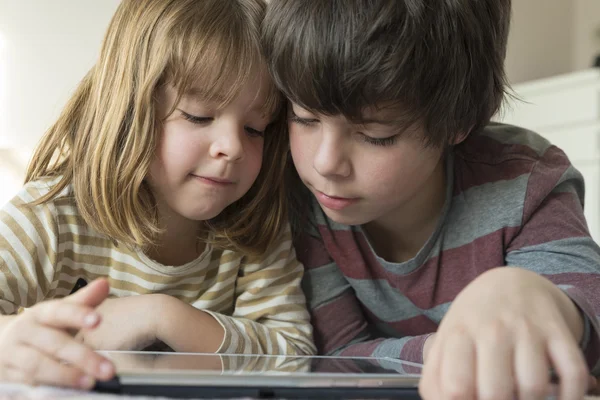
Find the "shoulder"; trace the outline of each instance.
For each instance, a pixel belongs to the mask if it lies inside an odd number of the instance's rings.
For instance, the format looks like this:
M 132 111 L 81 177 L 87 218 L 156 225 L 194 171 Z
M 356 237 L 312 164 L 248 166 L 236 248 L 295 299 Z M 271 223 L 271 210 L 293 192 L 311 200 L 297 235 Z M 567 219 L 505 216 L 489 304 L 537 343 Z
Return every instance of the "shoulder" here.
M 44 230 L 63 231 L 59 228 L 74 227 L 79 230 L 86 225 L 78 210 L 72 190 L 69 184 L 52 198 L 43 202 L 39 201 L 52 190 L 61 178 L 45 178 L 26 183 L 16 195 L 6 204 L 1 208 L 1 219 L 7 225 L 19 224 L 24 230 L 26 225 L 39 230 L 42 226 Z
M 60 178 L 44 178 L 38 180 L 27 182 L 10 202 L 16 204 L 22 203 L 23 204 L 31 203 L 37 201 L 50 192 L 59 181 Z M 67 196 L 69 195 L 71 189 L 68 185 L 55 199 Z M 53 203 L 51 201 L 46 203 Z
M 480 162 L 499 164 L 507 162 L 521 161 L 523 163 L 534 163 L 542 159 L 547 152 L 557 148 L 540 135 L 534 132 L 520 127 L 497 123 L 491 123 L 479 133 L 469 138 L 463 143 L 456 147 L 456 153 L 462 158 L 473 163 Z
M 530 214 L 552 193 L 558 191 L 568 191 L 583 200 L 583 180 L 580 174 L 571 164 L 564 152 L 537 133 L 515 126 L 493 123 L 488 126 L 480 133 L 454 148 L 454 195 L 463 200 L 469 209 L 480 206 L 482 210 L 503 210 L 502 214 L 510 213 L 520 217 Z
M 2 212 L 10 214 L 14 213 L 18 210 L 25 214 L 37 214 L 49 211 L 56 215 L 57 204 L 60 203 L 70 202 L 70 192 L 71 188 L 68 186 L 52 199 L 41 203 L 38 202 L 52 190 L 57 183 L 59 178 L 52 179 L 48 178 L 27 182 L 9 202 L 2 207 Z
M 514 126 L 492 123 L 480 133 L 470 138 L 455 148 L 456 192 L 464 191 L 477 186 L 498 184 L 514 188 L 519 187 L 523 190 L 527 190 L 532 183 L 543 181 L 551 181 L 555 184 L 566 174 L 572 174 L 577 179 L 577 173 L 573 168 L 568 158 L 563 151 L 538 134 L 529 130 Z

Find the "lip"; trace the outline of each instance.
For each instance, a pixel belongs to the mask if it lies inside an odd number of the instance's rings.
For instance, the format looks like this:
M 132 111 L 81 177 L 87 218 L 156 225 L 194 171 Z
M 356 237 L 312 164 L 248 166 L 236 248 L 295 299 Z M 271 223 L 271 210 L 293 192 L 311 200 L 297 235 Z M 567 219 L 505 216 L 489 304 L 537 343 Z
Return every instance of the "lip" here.
M 316 191 L 316 197 L 320 204 L 327 208 L 338 211 L 350 206 L 354 204 L 358 201 L 358 198 L 347 198 L 334 196 L 330 196 L 320 191 Z
M 212 177 L 208 177 L 196 175 L 191 174 L 193 178 L 201 181 L 202 182 L 217 186 L 225 186 L 232 185 L 233 181 L 227 179 Z

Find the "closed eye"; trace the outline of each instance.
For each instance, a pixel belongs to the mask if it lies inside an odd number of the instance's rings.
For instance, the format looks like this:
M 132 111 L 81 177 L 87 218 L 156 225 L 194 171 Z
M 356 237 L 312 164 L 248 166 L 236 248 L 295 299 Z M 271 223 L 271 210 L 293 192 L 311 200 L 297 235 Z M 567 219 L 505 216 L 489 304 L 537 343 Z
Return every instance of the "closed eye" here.
M 386 138 L 374 138 L 364 134 L 361 134 L 361 140 L 369 144 L 379 146 L 389 146 L 393 145 L 396 141 L 398 137 L 398 135 L 391 136 Z
M 206 124 L 212 121 L 214 119 L 210 117 L 203 117 L 192 115 L 181 110 L 179 110 L 184 118 L 188 121 L 192 122 L 192 123 L 201 125 Z
M 291 115 L 288 119 L 290 122 L 305 126 L 313 126 L 318 123 L 319 123 L 319 120 L 315 119 L 308 119 L 299 117 L 295 115 Z
M 247 126 L 244 128 L 249 137 L 264 137 L 264 131 L 261 131 Z

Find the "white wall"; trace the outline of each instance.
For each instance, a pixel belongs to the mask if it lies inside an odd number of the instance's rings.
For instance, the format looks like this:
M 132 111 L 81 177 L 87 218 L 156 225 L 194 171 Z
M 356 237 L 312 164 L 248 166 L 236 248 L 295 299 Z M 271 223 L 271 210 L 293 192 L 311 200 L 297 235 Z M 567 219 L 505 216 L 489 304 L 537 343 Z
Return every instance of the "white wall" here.
M 104 31 L 120 0 L 0 0 L 0 35 L 2 44 L 0 56 L 0 117 L 0 147 L 32 147 L 55 118 L 71 92 L 85 73 L 93 64 L 99 50 Z
M 573 51 L 573 42 L 575 19 L 575 9 L 573 0 L 512 0 L 513 10 L 506 62 L 507 75 L 512 83 L 516 83 L 538 78 L 560 74 L 570 71 L 572 67 Z M 588 0 L 592 2 L 600 2 L 600 0 Z
M 22 184 L 25 168 L 32 150 L 42 134 L 49 128 L 79 81 L 94 63 L 100 48 L 105 29 L 120 0 L 0 0 L 0 206 L 10 199 Z
M 600 0 L 512 0 L 513 12 L 511 31 L 509 36 L 506 66 L 509 79 L 513 84 L 586 69 L 591 66 L 595 55 L 600 52 L 600 39 L 594 35 L 600 27 Z

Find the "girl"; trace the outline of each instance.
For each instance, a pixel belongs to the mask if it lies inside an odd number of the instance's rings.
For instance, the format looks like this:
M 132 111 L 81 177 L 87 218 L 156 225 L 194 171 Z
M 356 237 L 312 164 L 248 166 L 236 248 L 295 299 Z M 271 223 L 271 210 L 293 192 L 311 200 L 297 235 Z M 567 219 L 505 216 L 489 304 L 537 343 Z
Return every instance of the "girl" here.
M 281 100 L 266 71 L 259 48 L 259 28 L 265 9 L 264 0 L 123 0 L 111 22 L 97 63 L 83 80 L 59 118 L 43 138 L 29 168 L 24 189 L 0 212 L 0 379 L 31 384 L 52 384 L 87 388 L 114 375 L 113 364 L 92 350 L 141 349 L 158 342 L 180 352 L 307 354 L 314 352 L 305 300 L 299 286 L 303 268 L 296 260 L 286 223 L 282 178 L 287 142 L 276 121 Z

